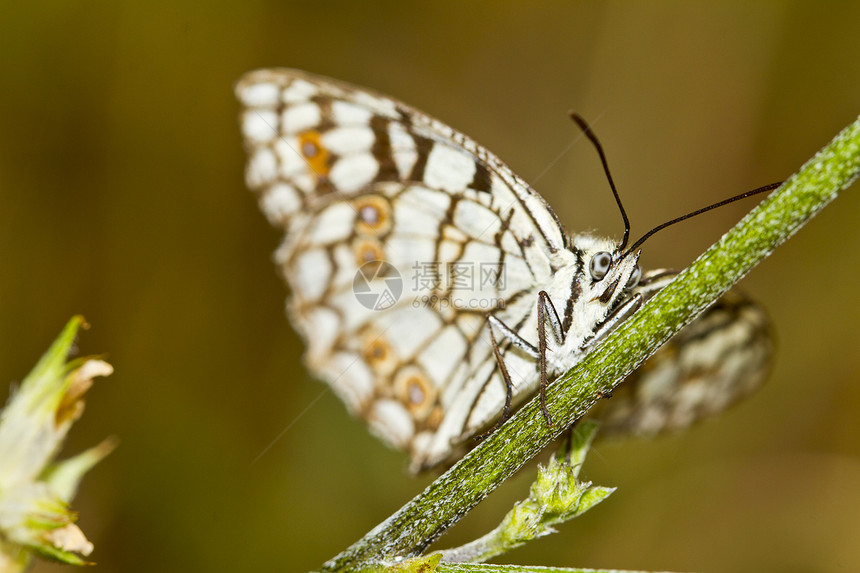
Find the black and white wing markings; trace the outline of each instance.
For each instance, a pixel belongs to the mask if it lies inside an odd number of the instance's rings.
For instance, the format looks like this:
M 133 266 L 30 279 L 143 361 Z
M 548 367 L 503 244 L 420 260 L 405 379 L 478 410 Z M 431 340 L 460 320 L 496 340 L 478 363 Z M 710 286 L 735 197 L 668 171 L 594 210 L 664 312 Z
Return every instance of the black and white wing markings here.
M 287 231 L 276 258 L 291 288 L 290 317 L 309 345 L 306 360 L 310 369 L 328 381 L 352 410 L 361 414 L 385 441 L 410 451 L 417 465 L 432 464 L 448 456 L 454 443 L 481 428 L 501 411 L 506 385 L 497 372 L 485 322 L 490 309 L 506 323 L 519 324 L 529 319 L 536 285 L 548 283 L 553 271 L 552 253 L 564 247 L 565 235 L 546 203 L 491 154 L 465 136 L 393 100 L 300 72 L 274 70 L 251 73 L 238 84 L 237 93 L 244 106 L 242 128 L 249 157 L 246 179 L 271 222 Z M 360 265 L 385 260 L 407 282 L 428 277 L 416 276 L 416 266 L 428 264 L 443 272 L 458 263 L 476 274 L 483 268 L 504 268 L 504 282 L 414 289 L 385 311 L 367 309 L 356 301 L 352 283 Z M 514 385 L 534 376 L 535 363 L 514 360 L 508 369 L 515 376 Z
M 647 436 L 685 429 L 695 422 L 723 411 L 761 386 L 769 371 L 774 348 L 772 325 L 763 308 L 738 291 L 730 291 L 662 347 L 615 390 L 611 400 L 603 401 L 588 414 L 601 420 L 601 435 L 622 436 L 632 435 Z
M 501 204 L 521 206 L 517 210 L 532 221 L 531 229 L 538 234 L 528 240 L 542 239 L 546 251 L 553 252 L 564 247 L 566 238 L 558 218 L 546 202 L 493 154 L 460 132 L 394 99 L 330 79 L 295 70 L 277 69 L 250 72 L 237 84 L 236 91 L 243 108 L 241 124 L 249 159 L 245 182 L 259 195 L 263 210 L 273 223 L 286 228 L 289 217 L 304 207 L 309 199 L 333 192 L 347 197 L 371 184 L 383 181 L 415 182 L 445 192 L 458 192 L 466 189 L 493 194 Z
M 569 369 L 601 338 L 668 280 L 663 272 L 646 273 L 641 285 L 637 253 L 623 252 L 615 242 L 583 234 L 567 236 L 548 204 L 490 152 L 448 126 L 386 96 L 304 72 L 284 69 L 252 71 L 235 88 L 242 106 L 241 127 L 248 156 L 246 180 L 272 224 L 286 231 L 275 258 L 292 292 L 288 307 L 291 320 L 308 345 L 305 359 L 309 369 L 328 382 L 350 410 L 361 415 L 385 442 L 411 452 L 413 470 L 433 466 L 456 454 L 454 449 L 497 419 L 510 398 L 517 404 L 553 377 Z M 696 368 L 682 368 L 657 378 L 646 362 L 640 377 L 627 384 L 636 398 L 609 405 L 606 414 L 616 432 L 648 433 L 657 426 L 642 419 L 661 414 L 689 419 L 724 407 L 726 399 L 715 400 L 718 407 L 705 406 L 690 391 L 680 400 L 650 397 L 656 390 L 670 392 L 693 379 Z M 747 386 L 738 376 L 760 381 L 766 367 L 767 343 L 759 344 L 760 352 L 743 355 L 742 346 L 718 334 L 738 328 L 731 322 L 706 328 L 709 340 L 730 346 L 727 356 L 747 358 L 749 365 L 733 368 L 708 367 L 723 395 L 739 395 Z M 472 270 L 503 269 L 493 280 L 464 283 L 453 277 L 457 266 Z M 385 304 L 361 304 L 357 292 L 379 290 Z M 685 357 L 694 346 L 685 338 L 675 338 L 682 352 L 657 354 Z M 746 329 L 751 341 L 762 330 Z M 657 429 L 682 425 L 672 422 Z

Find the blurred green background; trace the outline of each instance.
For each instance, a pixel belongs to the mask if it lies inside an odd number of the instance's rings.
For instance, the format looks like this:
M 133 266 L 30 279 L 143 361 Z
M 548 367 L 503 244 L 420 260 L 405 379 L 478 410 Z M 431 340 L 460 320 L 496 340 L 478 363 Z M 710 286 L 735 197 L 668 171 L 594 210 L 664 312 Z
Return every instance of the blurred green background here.
M 265 65 L 302 68 L 387 92 L 461 129 L 497 153 L 549 200 L 569 230 L 593 230 L 619 237 L 622 226 L 595 154 L 566 116 L 571 108 L 588 118 L 603 141 L 637 236 L 658 223 L 730 195 L 787 177 L 860 112 L 860 4 L 803 2 L 517 3 L 71 2 L 60 0 L 3 6 L 0 41 L 0 380 L 21 380 L 72 314 L 82 313 L 93 327 L 78 340 L 81 353 L 106 353 L 117 372 L 91 390 L 86 414 L 73 431 L 65 452 L 76 452 L 112 434 L 122 445 L 86 479 L 75 503 L 101 571 L 308 571 L 339 552 L 421 490 L 430 478 L 407 478 L 403 455 L 383 448 L 301 364 L 302 345 L 282 314 L 286 292 L 270 260 L 280 236 L 265 221 L 243 183 L 243 158 L 232 86 L 242 73 Z M 600 445 L 592 452 L 584 477 L 621 488 L 609 501 L 554 535 L 504 557 L 508 563 L 711 571 L 845 571 L 860 570 L 860 355 L 858 347 L 860 203 L 855 189 L 847 192 L 747 278 L 741 286 L 768 306 L 779 334 L 779 350 L 771 379 L 761 392 L 724 416 L 671 438 Z M 661 233 L 645 244 L 644 265 L 682 267 L 727 230 L 753 203 L 728 207 Z M 527 470 L 500 489 L 439 543 L 452 545 L 487 531 L 525 491 L 533 472 Z M 60 571 L 60 566 L 39 565 L 36 572 Z

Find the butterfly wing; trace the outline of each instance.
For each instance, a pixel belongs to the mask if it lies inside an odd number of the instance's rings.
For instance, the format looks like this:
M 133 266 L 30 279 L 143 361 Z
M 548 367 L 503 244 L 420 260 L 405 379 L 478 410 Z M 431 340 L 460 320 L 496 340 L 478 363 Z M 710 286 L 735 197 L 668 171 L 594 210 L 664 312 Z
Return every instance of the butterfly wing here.
M 291 320 L 307 343 L 306 363 L 311 371 L 327 381 L 352 412 L 358 413 L 385 442 L 411 452 L 414 469 L 432 465 L 449 457 L 454 446 L 499 415 L 506 389 L 496 367 L 485 324 L 489 311 L 507 324 L 517 324 L 533 311 L 537 285 L 546 284 L 552 276 L 551 254 L 566 247 L 566 236 L 550 207 L 496 157 L 459 132 L 386 96 L 300 71 L 281 69 L 253 71 L 241 80 L 235 89 L 242 106 L 241 127 L 248 156 L 246 179 L 269 220 L 286 234 L 275 258 L 292 292 L 288 306 Z M 508 367 L 514 373 L 515 395 L 526 392 L 526 379 L 534 381 L 535 364 L 522 360 Z
M 739 291 L 729 291 L 699 317 L 673 337 L 618 387 L 609 399 L 601 402 L 588 413 L 601 421 L 601 436 L 650 436 L 683 429 L 702 419 L 719 413 L 760 387 L 769 373 L 774 346 L 772 326 L 765 310 Z M 646 300 L 673 277 L 674 273 L 651 271 L 640 291 Z

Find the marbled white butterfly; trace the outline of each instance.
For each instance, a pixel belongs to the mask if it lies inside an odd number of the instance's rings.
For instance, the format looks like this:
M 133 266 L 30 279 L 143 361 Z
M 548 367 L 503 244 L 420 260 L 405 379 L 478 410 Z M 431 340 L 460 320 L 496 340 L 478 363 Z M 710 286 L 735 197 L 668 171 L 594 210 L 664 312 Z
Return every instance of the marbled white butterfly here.
M 329 383 L 339 397 L 387 443 L 410 452 L 413 471 L 443 463 L 499 418 L 510 398 L 515 406 L 536 392 L 543 376 L 551 378 L 569 369 L 605 335 L 673 277 L 667 270 L 640 272 L 638 254 L 613 241 L 586 234 L 567 234 L 547 202 L 489 151 L 448 126 L 385 95 L 296 70 L 274 69 L 251 72 L 235 88 L 242 107 L 241 130 L 249 156 L 245 178 L 270 222 L 286 233 L 275 259 L 292 292 L 287 313 L 307 344 L 306 367 Z M 684 427 L 698 419 L 717 412 L 757 387 L 764 380 L 772 348 L 769 323 L 763 311 L 741 295 L 730 293 L 646 362 L 602 407 L 602 433 L 651 434 Z

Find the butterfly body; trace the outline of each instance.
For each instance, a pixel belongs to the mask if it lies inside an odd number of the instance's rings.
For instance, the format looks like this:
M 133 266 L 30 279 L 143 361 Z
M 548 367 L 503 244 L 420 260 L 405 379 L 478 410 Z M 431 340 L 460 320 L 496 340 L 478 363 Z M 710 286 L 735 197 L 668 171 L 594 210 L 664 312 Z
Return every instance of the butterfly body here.
M 249 159 L 245 177 L 270 222 L 286 232 L 275 259 L 292 292 L 287 313 L 307 344 L 306 362 L 386 443 L 410 451 L 413 469 L 427 468 L 450 458 L 457 448 L 498 419 L 509 397 L 516 404 L 535 393 L 544 378 L 565 372 L 667 280 L 663 272 L 639 273 L 638 253 L 623 252 L 615 242 L 585 234 L 567 235 L 550 206 L 495 156 L 463 134 L 387 96 L 296 70 L 262 70 L 246 75 L 235 88 L 243 107 L 241 127 Z M 748 366 L 730 374 L 757 383 L 723 385 L 727 402 L 758 384 L 770 351 L 766 318 L 753 312 L 733 339 L 718 347 L 737 353 L 746 347 L 757 350 L 739 361 Z M 653 420 L 670 420 L 665 401 L 649 395 L 618 402 L 628 422 L 647 410 L 649 424 L 633 426 L 662 430 Z M 678 403 L 687 411 L 701 407 L 694 397 Z M 684 381 L 687 370 L 676 372 L 676 379 Z

